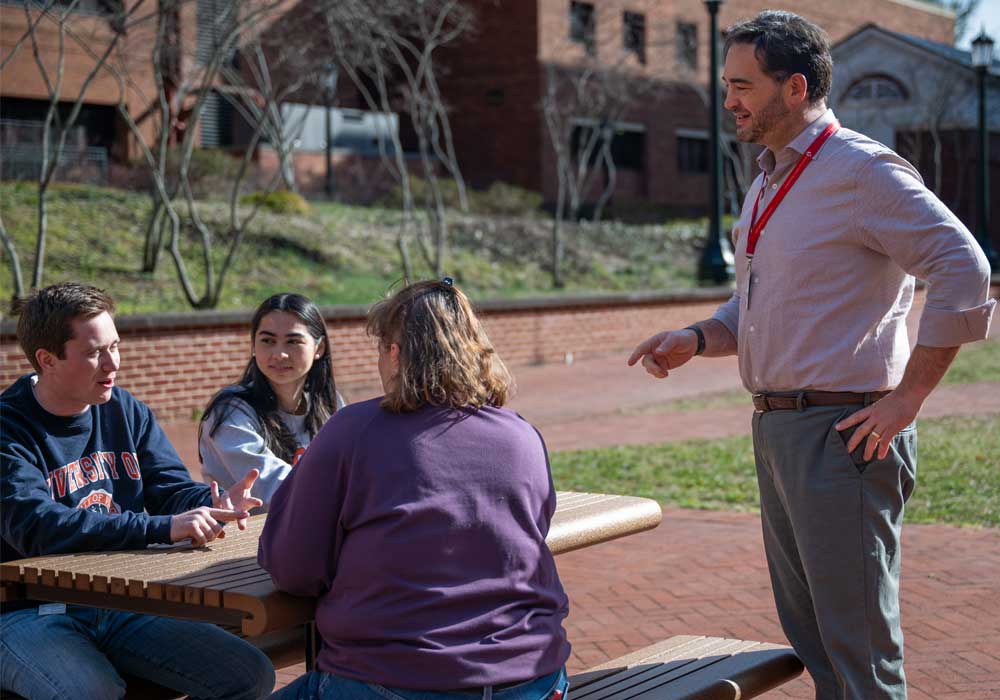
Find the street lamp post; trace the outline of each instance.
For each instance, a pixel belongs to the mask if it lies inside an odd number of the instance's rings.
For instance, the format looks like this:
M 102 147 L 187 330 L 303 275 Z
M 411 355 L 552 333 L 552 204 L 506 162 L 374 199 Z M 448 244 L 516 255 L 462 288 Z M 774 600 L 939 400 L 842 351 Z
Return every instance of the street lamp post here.
M 324 191 L 327 198 L 332 200 L 335 190 L 332 161 L 333 129 L 332 128 L 332 107 L 335 95 L 338 76 L 338 71 L 335 65 L 328 63 L 325 67 L 324 99 L 325 103 L 324 115 L 325 119 L 325 168 Z
M 701 283 L 723 284 L 733 278 L 733 255 L 728 239 L 724 237 L 722 229 L 722 194 L 721 190 L 722 158 L 719 139 L 721 127 L 718 78 L 719 70 L 719 58 L 717 17 L 719 9 L 724 0 L 704 0 L 710 19 L 709 40 L 710 62 L 709 90 L 710 102 L 710 218 L 706 244 L 699 263 L 698 278 Z
M 992 245 L 990 228 L 989 191 L 990 150 L 986 108 L 987 96 L 987 79 L 989 70 L 992 64 L 994 41 L 983 30 L 972 42 L 972 63 L 977 73 L 978 82 L 979 112 L 979 160 L 980 170 L 978 200 L 977 237 L 988 260 L 992 271 L 996 272 L 998 268 L 997 254 Z

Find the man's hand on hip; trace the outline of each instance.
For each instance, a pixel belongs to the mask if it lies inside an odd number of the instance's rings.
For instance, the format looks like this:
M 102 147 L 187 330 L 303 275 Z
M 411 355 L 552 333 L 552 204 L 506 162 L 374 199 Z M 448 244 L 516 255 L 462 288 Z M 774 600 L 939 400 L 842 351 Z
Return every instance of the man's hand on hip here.
M 849 451 L 853 451 L 863 440 L 867 440 L 864 455 L 865 460 L 871 459 L 877 448 L 878 458 L 883 460 L 890 450 L 892 438 L 915 419 L 927 397 L 943 377 L 960 347 L 932 347 L 917 345 L 912 352 L 899 385 L 888 396 L 841 421 L 834 427 L 839 431 L 855 425 L 860 425 L 847 445 Z
M 907 397 L 896 390 L 878 401 L 854 413 L 838 423 L 835 427 L 840 432 L 852 426 L 859 426 L 847 444 L 847 452 L 852 452 L 865 440 L 864 459 L 869 460 L 877 453 L 878 459 L 884 459 L 890 450 L 892 439 L 902 430 L 915 420 L 923 402 Z
M 684 329 L 682 330 L 665 331 L 653 336 L 637 346 L 628 359 L 628 365 L 633 366 L 641 359 L 641 364 L 650 375 L 659 378 L 664 378 L 668 376 L 670 370 L 676 369 L 694 357 L 698 346 L 698 335 L 692 330 Z

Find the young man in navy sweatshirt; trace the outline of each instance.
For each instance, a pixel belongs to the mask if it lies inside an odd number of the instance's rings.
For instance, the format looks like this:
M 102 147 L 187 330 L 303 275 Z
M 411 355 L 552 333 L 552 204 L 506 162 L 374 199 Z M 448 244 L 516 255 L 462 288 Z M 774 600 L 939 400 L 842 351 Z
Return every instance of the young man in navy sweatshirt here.
M 0 493 L 0 530 L 3 560 L 60 553 L 132 549 L 187 540 L 199 546 L 225 534 L 221 523 L 236 521 L 242 527 L 249 509 L 261 503 L 249 495 L 255 472 L 218 497 L 206 485 L 194 482 L 148 408 L 114 383 L 119 366 L 118 336 L 112 316 L 115 303 L 103 290 L 68 282 L 37 290 L 22 305 L 17 331 L 19 343 L 36 371 L 19 379 L 0 396 L 0 462 L 3 466 Z M 0 619 L 0 688 L 34 700 L 121 698 L 126 690 L 120 673 L 143 677 L 201 700 L 255 700 L 269 696 L 275 679 L 270 660 L 255 647 L 213 625 L 81 606 L 23 602 L 4 605 Z

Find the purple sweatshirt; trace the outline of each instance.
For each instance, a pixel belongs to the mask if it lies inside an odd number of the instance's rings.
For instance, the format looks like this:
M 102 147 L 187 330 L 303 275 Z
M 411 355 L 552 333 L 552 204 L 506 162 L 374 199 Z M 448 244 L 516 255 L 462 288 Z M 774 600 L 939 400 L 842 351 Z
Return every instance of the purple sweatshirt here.
M 293 471 L 274 495 L 260 543 L 259 560 L 281 589 L 297 595 L 318 596 L 317 626 L 324 643 L 318 657 L 318 669 L 360 681 L 413 689 L 453 689 L 534 679 L 563 667 L 571 651 L 562 624 L 569 605 L 545 541 L 556 501 L 544 445 L 537 431 L 513 411 L 486 407 L 474 412 L 430 407 L 406 415 L 387 412 L 376 399 L 340 409 L 316 436 Z

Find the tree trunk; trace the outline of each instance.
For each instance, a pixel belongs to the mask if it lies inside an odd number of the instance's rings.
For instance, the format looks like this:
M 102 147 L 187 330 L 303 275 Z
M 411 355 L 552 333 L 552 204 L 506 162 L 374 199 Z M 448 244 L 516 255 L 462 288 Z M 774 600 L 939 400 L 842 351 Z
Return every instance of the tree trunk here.
M 602 157 L 605 162 L 607 170 L 607 174 L 605 186 L 595 206 L 593 217 L 593 223 L 598 224 L 601 220 L 603 211 L 616 187 L 617 181 L 617 170 L 610 149 L 610 140 L 606 139 L 603 143 L 602 148 Z
M 400 225 L 399 231 L 397 235 L 397 247 L 400 255 L 400 259 L 404 278 L 404 284 L 409 284 L 414 281 L 412 263 L 406 239 L 406 225 L 405 220 Z
M 0 219 L 0 239 L 10 259 L 14 290 L 13 299 L 23 298 L 25 294 L 23 279 L 20 263 L 12 237 L 8 233 L 3 223 L 2 219 Z
M 557 203 L 553 225 L 552 252 L 552 274 L 553 288 L 562 289 L 565 285 L 562 273 L 562 262 L 564 254 L 564 244 L 562 234 L 562 226 L 565 203 L 565 189 L 564 176 L 560 175 L 558 179 L 558 186 Z
M 164 216 L 164 207 L 157 199 L 148 221 L 144 243 L 142 267 L 141 271 L 146 274 L 151 274 L 155 272 L 158 264 L 159 256 L 163 246 L 163 235 L 165 223 Z

